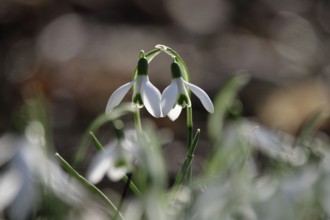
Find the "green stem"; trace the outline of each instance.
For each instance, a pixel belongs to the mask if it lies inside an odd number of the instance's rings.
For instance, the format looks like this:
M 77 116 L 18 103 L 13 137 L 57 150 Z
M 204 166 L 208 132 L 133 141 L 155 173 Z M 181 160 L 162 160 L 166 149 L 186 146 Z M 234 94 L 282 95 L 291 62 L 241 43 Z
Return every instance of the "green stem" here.
M 126 183 L 130 182 L 129 187 L 132 192 L 134 192 L 135 195 L 140 196 L 142 195 L 141 191 L 139 189 L 132 180 L 133 179 L 129 179 L 129 178 L 126 174 L 123 178 L 123 181 Z
M 139 136 L 142 131 L 142 125 L 141 121 L 140 112 L 138 108 L 134 113 L 134 122 L 135 128 L 137 131 L 137 133 Z
M 182 77 L 188 82 L 190 82 L 190 75 L 187 66 L 181 57 L 176 51 L 171 48 L 164 45 L 159 44 L 155 46 L 156 48 L 161 50 L 163 51 L 176 60 L 182 68 L 183 69 L 183 73 Z
M 89 132 L 90 135 L 92 139 L 92 141 L 98 152 L 99 151 L 104 151 L 104 147 L 102 145 L 96 137 L 93 132 Z
M 121 210 L 124 202 L 124 200 L 128 192 L 129 186 L 131 182 L 132 174 L 129 174 L 128 177 L 128 179 L 127 179 L 125 187 L 122 193 L 120 202 L 118 206 L 118 210 Z M 113 219 L 116 220 L 117 220 L 119 213 L 120 212 L 117 212 Z
M 175 187 L 177 186 L 181 186 L 187 174 L 189 175 L 189 170 L 191 166 L 192 160 L 194 156 L 195 149 L 196 149 L 200 134 L 200 129 L 197 129 L 196 133 L 194 137 L 188 150 L 186 158 L 176 178 L 174 185 Z
M 124 220 L 124 217 L 117 208 L 112 201 L 95 186 L 77 172 L 68 162 L 57 153 L 55 155 L 59 160 L 66 171 L 68 172 L 80 182 L 97 195 L 104 201 L 108 204 L 110 208 L 114 210 L 116 214 L 117 215 L 121 218 L 120 219 Z
M 176 191 L 176 192 L 172 205 L 173 208 L 174 206 L 182 186 L 184 180 L 187 174 L 188 176 L 191 171 L 191 165 L 192 161 L 199 137 L 200 133 L 200 129 L 197 129 L 196 133 L 188 150 L 186 158 L 176 178 L 173 189 Z
M 188 152 L 190 148 L 191 148 L 193 140 L 193 122 L 192 113 L 192 109 L 191 107 L 187 107 L 187 136 L 188 134 L 187 141 L 187 146 Z M 192 170 L 190 165 L 187 171 L 187 182 L 189 183 L 191 179 L 192 175 Z M 197 131 L 198 133 L 199 136 L 199 131 Z

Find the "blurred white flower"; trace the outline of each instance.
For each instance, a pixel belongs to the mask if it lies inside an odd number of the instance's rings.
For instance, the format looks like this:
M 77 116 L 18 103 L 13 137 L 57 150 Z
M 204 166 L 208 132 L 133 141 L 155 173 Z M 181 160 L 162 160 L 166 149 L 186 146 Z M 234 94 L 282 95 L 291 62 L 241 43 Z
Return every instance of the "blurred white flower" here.
M 197 86 L 187 82 L 182 78 L 181 70 L 179 64 L 175 61 L 171 64 L 172 77 L 172 81 L 170 85 L 165 89 L 161 97 L 161 103 L 162 111 L 163 115 L 166 115 L 173 121 L 177 119 L 181 112 L 182 108 L 191 106 L 191 102 L 190 98 L 188 94 L 187 87 L 199 98 L 205 108 L 208 112 L 212 113 L 214 112 L 214 108 L 213 104 L 211 100 L 204 90 Z
M 148 75 L 148 60 L 143 56 L 138 62 L 138 70 L 136 78 L 132 81 L 123 85 L 116 90 L 111 96 L 107 104 L 106 108 L 106 112 L 110 111 L 119 104 L 130 89 L 134 86 L 134 91 L 132 99 L 132 102 L 138 106 L 139 108 L 146 107 L 150 114 L 157 118 L 162 116 L 160 105 L 161 94 L 157 88 L 149 81 Z
M 302 165 L 306 163 L 308 159 L 308 154 L 302 147 L 294 145 L 294 138 L 290 135 L 283 132 L 276 132 L 272 130 L 260 125 L 253 122 L 247 121 L 243 121 L 241 125 L 239 132 L 253 147 L 259 150 L 270 157 L 284 162 L 287 162 L 294 166 L 298 166 Z M 235 138 L 238 132 L 234 130 L 232 134 L 233 138 Z
M 8 155 L 2 160 L 0 164 L 4 164 L 3 168 L 4 172 L 0 176 L 0 192 L 1 196 L 0 203 L 0 212 L 8 207 L 8 214 L 11 219 L 25 219 L 35 211 L 40 205 L 42 194 L 46 192 L 58 198 L 65 203 L 73 206 L 80 205 L 83 197 L 85 196 L 84 191 L 77 182 L 69 178 L 60 168 L 58 164 L 48 158 L 44 150 L 40 144 L 42 140 L 37 141 L 39 134 L 35 134 L 35 138 L 31 142 L 31 134 L 21 135 L 5 134 L 0 139 L 0 155 Z M 31 126 L 36 126 L 38 122 L 33 122 L 27 127 L 27 131 L 32 130 Z
M 129 172 L 131 172 L 134 166 L 134 154 L 135 156 L 138 149 L 137 143 L 139 143 L 137 137 L 135 130 L 128 130 L 124 132 L 123 137 L 117 139 L 111 142 L 105 146 L 105 150 L 97 154 L 93 160 L 87 172 L 87 178 L 91 183 L 95 184 L 101 181 L 106 174 L 112 181 L 117 181 L 121 179 Z

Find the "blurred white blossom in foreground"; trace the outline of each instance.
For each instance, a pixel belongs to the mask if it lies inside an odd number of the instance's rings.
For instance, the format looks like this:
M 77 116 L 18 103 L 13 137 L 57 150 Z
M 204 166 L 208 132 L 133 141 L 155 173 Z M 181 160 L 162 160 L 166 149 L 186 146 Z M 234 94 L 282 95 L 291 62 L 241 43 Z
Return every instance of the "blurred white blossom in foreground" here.
M 43 148 L 44 143 L 42 125 L 38 122 L 31 122 L 28 126 L 24 135 L 4 134 L 0 139 L 0 167 L 2 168 L 0 174 L 0 193 L 1 197 L 0 204 L 0 213 L 7 209 L 10 219 L 25 219 L 34 214 L 40 206 L 45 205 L 41 203 L 42 196 L 53 196 L 69 206 L 76 206 L 81 205 L 82 198 L 86 195 L 81 187 L 72 179 L 61 170 L 58 164 L 47 157 L 45 148 Z M 58 204 L 50 204 L 48 205 L 52 206 L 52 211 L 56 211 Z
M 105 146 L 105 150 L 97 154 L 93 160 L 91 164 L 87 173 L 87 179 L 94 184 L 100 182 L 105 174 L 113 181 L 117 181 L 123 178 L 127 173 L 132 171 L 134 164 L 134 151 L 137 151 L 139 147 L 137 135 L 135 130 L 127 130 L 123 135 L 123 137 L 114 140 L 109 143 Z

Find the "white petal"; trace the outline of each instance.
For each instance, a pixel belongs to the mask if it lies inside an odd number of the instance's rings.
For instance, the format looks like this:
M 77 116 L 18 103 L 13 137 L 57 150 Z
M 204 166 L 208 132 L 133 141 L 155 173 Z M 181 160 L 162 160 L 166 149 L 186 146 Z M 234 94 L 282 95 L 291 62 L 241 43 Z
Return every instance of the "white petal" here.
M 0 176 L 0 193 L 1 197 L 0 204 L 0 210 L 2 210 L 10 204 L 18 194 L 21 188 L 22 184 L 22 180 L 18 172 L 14 169 L 10 169 L 9 171 Z
M 176 105 L 167 115 L 170 119 L 170 120 L 175 121 L 179 116 L 181 112 L 182 108 L 180 105 Z
M 110 97 L 106 107 L 106 112 L 108 112 L 110 111 L 119 104 L 130 89 L 135 81 L 134 79 L 134 81 L 127 83 L 118 88 Z
M 172 83 L 164 90 L 161 98 L 161 102 L 162 112 L 165 117 L 171 110 L 174 106 L 177 100 L 178 95 L 178 91 L 176 82 L 173 80 L 172 79 Z
M 113 166 L 108 170 L 107 175 L 108 176 L 110 180 L 114 181 L 118 181 L 122 179 L 126 174 L 128 171 L 128 167 L 124 166 L 118 167 Z
M 191 106 L 191 102 L 190 97 L 188 94 L 185 84 L 186 83 L 181 76 L 180 78 L 174 79 L 176 81 L 178 88 L 178 92 L 181 96 L 182 93 L 186 98 L 187 96 L 187 102 L 184 107 L 186 106 L 189 107 Z
M 128 129 L 130 130 L 125 130 L 125 131 L 124 135 L 125 139 L 121 141 L 122 147 L 125 152 L 126 150 L 127 155 L 130 155 L 126 158 L 130 158 L 127 160 L 131 161 L 134 161 L 134 157 L 140 154 L 141 147 L 140 146 L 140 136 L 138 139 L 137 133 L 135 129 L 134 130 Z
M 150 114 L 157 118 L 162 116 L 161 108 L 160 106 L 161 94 L 157 88 L 152 84 L 150 82 L 146 76 L 146 79 L 141 86 L 141 94 L 143 103 Z
M 109 153 L 107 152 L 101 152 L 95 157 L 88 171 L 87 172 L 87 178 L 91 183 L 95 184 L 101 181 L 104 176 L 107 172 L 109 168 L 111 165 L 111 160 L 107 154 Z
M 205 91 L 201 89 L 201 88 L 197 86 L 192 84 L 185 81 L 184 80 L 185 85 L 198 97 L 205 108 L 208 112 L 212 113 L 214 112 L 214 108 L 213 104 L 211 100 Z

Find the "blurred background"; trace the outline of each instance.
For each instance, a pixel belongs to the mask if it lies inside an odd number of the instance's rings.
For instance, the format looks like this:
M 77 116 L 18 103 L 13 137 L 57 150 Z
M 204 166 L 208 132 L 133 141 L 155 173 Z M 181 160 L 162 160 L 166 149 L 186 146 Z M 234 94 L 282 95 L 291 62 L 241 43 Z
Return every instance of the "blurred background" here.
M 115 89 L 132 79 L 132 75 L 138 59 L 138 52 L 142 50 L 149 51 L 157 44 L 164 44 L 174 49 L 182 56 L 191 72 L 191 82 L 203 88 L 213 98 L 231 76 L 241 72 L 247 72 L 251 77 L 251 81 L 240 93 L 244 116 L 250 117 L 270 128 L 282 130 L 295 135 L 305 119 L 316 111 L 322 110 L 327 113 L 329 105 L 329 94 L 328 85 L 330 74 L 329 50 L 330 46 L 330 2 L 326 0 L 204 0 L 129 0 L 125 1 L 115 0 L 0 0 L 0 133 L 11 130 L 18 110 L 31 88 L 45 95 L 51 112 L 51 124 L 54 131 L 55 147 L 70 158 L 81 139 L 82 133 L 96 116 L 104 111 L 108 99 Z M 160 55 L 150 64 L 150 79 L 162 91 L 170 82 L 170 59 L 164 55 Z M 175 130 L 176 138 L 185 137 L 185 118 L 183 114 L 179 119 L 183 123 L 173 123 L 166 119 L 157 120 L 159 127 L 168 127 Z M 193 98 L 195 127 L 205 128 L 206 113 L 198 99 Z M 320 130 L 329 132 L 328 119 L 319 125 Z M 125 100 L 131 100 L 129 94 Z

